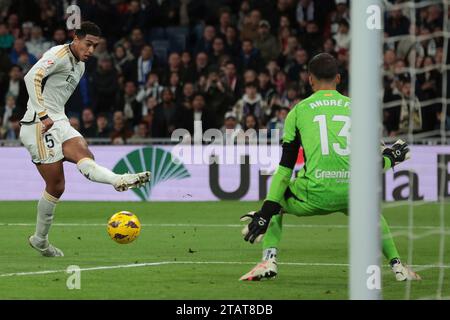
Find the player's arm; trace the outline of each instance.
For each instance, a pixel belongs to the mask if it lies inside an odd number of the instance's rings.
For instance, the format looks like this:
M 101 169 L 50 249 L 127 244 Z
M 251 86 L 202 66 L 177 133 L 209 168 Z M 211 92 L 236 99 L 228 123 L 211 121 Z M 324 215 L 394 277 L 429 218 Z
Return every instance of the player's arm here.
M 254 213 L 249 213 L 241 218 L 242 221 L 252 220 L 243 230 L 244 240 L 252 243 L 256 240 L 259 241 L 267 229 L 272 216 L 278 214 L 281 208 L 280 202 L 283 198 L 290 181 L 297 158 L 300 147 L 300 136 L 296 126 L 296 113 L 293 109 L 288 115 L 285 122 L 282 150 L 282 156 L 278 167 L 272 178 L 268 194 L 260 210 Z
M 49 117 L 46 110 L 44 101 L 42 93 L 44 79 L 57 71 L 58 63 L 63 59 L 59 59 L 48 54 L 45 54 L 28 72 L 25 76 L 24 79 L 29 97 L 31 103 L 29 107 L 33 108 L 43 125 L 43 133 L 50 129 L 54 122 Z
M 399 138 L 390 148 L 382 145 L 383 166 L 384 172 L 409 159 L 410 159 L 410 151 L 409 147 L 407 143 L 400 139 Z

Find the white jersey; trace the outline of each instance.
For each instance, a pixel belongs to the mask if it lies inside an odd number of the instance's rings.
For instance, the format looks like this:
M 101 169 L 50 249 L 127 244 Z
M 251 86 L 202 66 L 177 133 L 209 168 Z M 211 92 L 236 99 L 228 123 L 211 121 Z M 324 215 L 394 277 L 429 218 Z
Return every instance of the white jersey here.
M 24 123 L 33 123 L 38 122 L 40 117 L 47 115 L 54 121 L 67 119 L 64 108 L 66 103 L 75 90 L 84 72 L 85 68 L 84 62 L 78 61 L 70 49 L 69 44 L 54 46 L 46 52 L 42 57 L 29 71 L 24 78 L 29 96 L 27 106 L 27 110 L 21 122 Z

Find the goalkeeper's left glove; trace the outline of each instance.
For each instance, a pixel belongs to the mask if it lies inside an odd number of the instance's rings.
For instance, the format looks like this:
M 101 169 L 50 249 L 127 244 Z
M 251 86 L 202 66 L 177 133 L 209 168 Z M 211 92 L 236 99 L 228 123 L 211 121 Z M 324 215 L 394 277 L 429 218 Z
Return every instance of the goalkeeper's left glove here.
M 270 223 L 272 216 L 278 214 L 281 208 L 280 204 L 266 199 L 260 211 L 254 212 L 250 212 L 246 215 L 242 216 L 240 220 L 244 222 L 250 220 L 251 220 L 249 224 L 245 226 L 242 232 L 245 241 L 250 241 L 250 243 L 259 242 L 261 241 Z
M 407 143 L 400 139 L 394 143 L 391 148 L 384 148 L 382 152 L 383 156 L 387 157 L 391 162 L 391 166 L 393 167 L 405 161 L 406 160 L 410 159 L 410 150 L 407 144 Z

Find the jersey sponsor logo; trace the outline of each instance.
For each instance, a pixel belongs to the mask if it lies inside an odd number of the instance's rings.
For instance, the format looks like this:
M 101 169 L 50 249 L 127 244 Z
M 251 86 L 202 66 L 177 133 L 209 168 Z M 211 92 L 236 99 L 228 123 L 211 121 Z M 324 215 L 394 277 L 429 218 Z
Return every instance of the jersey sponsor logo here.
M 314 173 L 315 178 L 320 179 L 349 179 L 350 177 L 350 172 L 351 171 L 342 169 L 343 170 L 328 170 L 316 169 Z
M 342 99 L 337 99 L 339 100 L 333 99 L 326 99 L 324 100 L 317 100 L 313 102 L 309 103 L 310 108 L 313 109 L 320 107 L 329 106 L 341 107 L 345 107 L 347 108 L 350 106 L 350 102 L 348 101 L 346 102 Z
M 71 75 L 69 75 L 66 79 L 67 84 L 65 89 L 75 91 L 76 88 L 78 84 L 78 81 Z

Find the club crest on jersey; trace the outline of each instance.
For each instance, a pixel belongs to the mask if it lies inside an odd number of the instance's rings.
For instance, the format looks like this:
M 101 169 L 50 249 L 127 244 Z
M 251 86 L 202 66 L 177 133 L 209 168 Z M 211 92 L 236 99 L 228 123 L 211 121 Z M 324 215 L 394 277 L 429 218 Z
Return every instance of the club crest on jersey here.
M 56 62 L 52 59 L 47 59 L 45 62 L 44 68 L 45 66 L 45 68 L 49 68 Z

